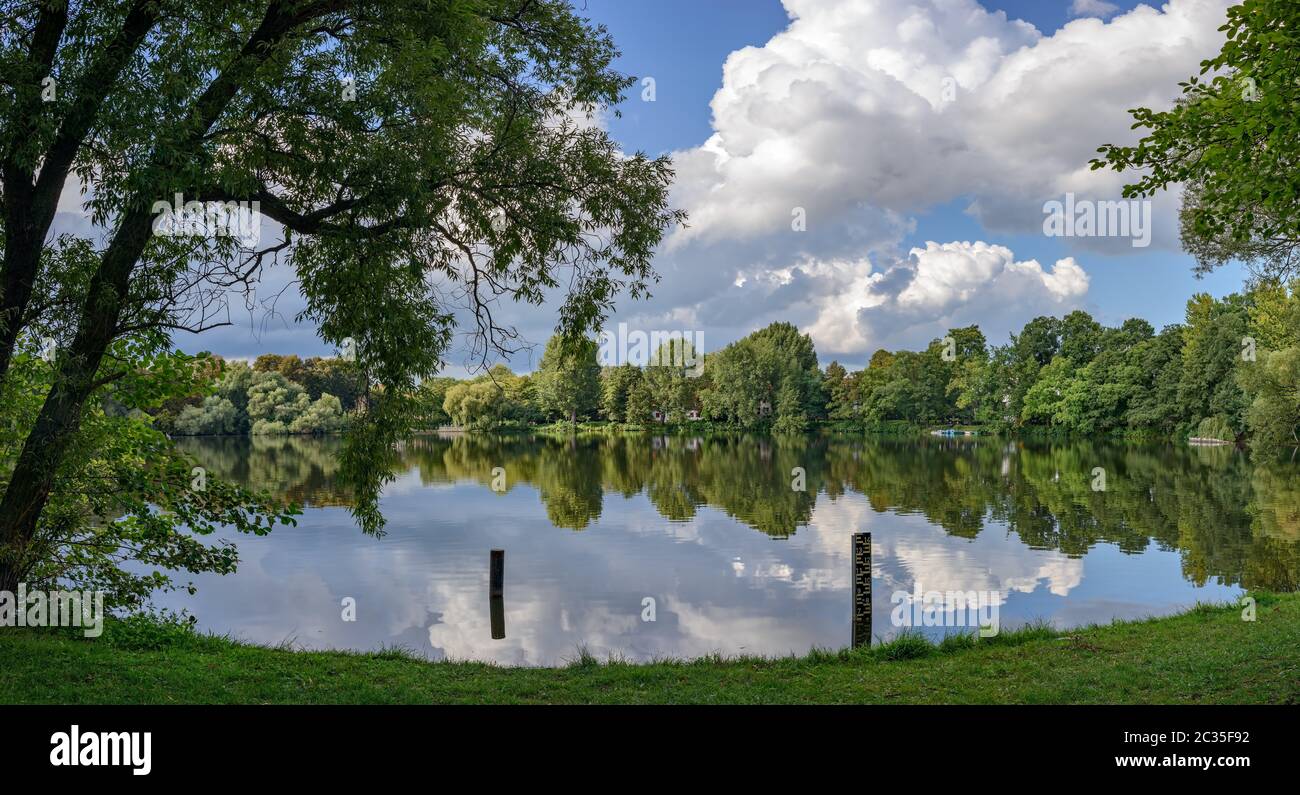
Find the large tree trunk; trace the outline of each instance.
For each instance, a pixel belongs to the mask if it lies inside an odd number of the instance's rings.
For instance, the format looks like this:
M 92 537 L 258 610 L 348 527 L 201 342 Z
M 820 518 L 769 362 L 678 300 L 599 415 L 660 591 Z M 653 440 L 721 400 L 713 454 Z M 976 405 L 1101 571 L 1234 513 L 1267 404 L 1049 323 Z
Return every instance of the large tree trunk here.
M 31 298 L 41 250 L 26 243 L 24 229 L 14 229 L 7 220 L 6 231 L 13 230 L 6 238 L 3 269 L 3 277 L 0 281 L 0 345 L 0 381 L 3 381 L 13 357 L 18 337 L 22 329 L 22 322 Z
M 84 404 L 95 388 L 98 371 L 108 345 L 114 338 L 133 267 L 142 253 L 151 232 L 150 215 L 139 208 L 125 217 L 117 234 L 104 255 L 99 269 L 93 278 L 77 324 L 78 332 L 70 348 L 59 357 L 56 378 L 19 456 L 0 504 L 0 586 L 15 585 L 33 563 L 28 554 L 42 511 L 48 501 L 59 468 L 75 433 L 79 430 Z
M 39 271 L 40 257 L 57 210 L 58 200 L 78 152 L 97 119 L 103 103 L 161 14 L 159 4 L 145 0 L 135 0 L 124 18 L 122 26 L 99 51 L 95 59 L 70 89 L 74 98 L 55 135 L 38 166 L 20 160 L 14 148 L 3 154 L 4 204 L 6 240 L 0 284 L 0 380 L 6 377 Z M 68 20 L 69 10 L 66 0 L 44 4 L 29 48 L 27 63 L 32 83 L 20 92 L 26 105 L 16 106 L 19 120 L 14 139 L 15 146 L 35 134 L 40 114 L 35 109 L 43 101 L 34 86 L 50 72 Z
M 58 373 L 35 424 L 27 438 L 0 503 L 0 584 L 14 583 L 30 569 L 29 549 L 59 468 L 80 422 L 84 404 L 96 387 L 97 371 L 115 334 L 133 271 L 152 233 L 151 203 L 141 194 L 127 211 L 91 282 L 71 347 L 58 358 Z M 87 89 L 66 129 L 62 127 L 42 169 L 42 180 L 49 189 L 33 186 L 34 193 L 54 197 L 31 212 L 28 225 L 42 229 L 37 245 L 43 245 L 62 182 L 101 101 L 157 17 L 159 4 L 137 0 L 100 67 L 90 70 Z M 306 13 L 295 4 L 273 2 L 237 58 L 196 100 L 181 153 L 196 154 L 204 136 L 237 93 L 249 74 L 273 55 L 274 47 L 293 28 L 328 12 L 336 3 L 319 6 Z M 0 336 L 0 344 L 15 331 L 9 325 Z M 6 203 L 12 208 L 11 186 L 6 183 Z M 5 281 L 9 279 L 7 251 Z M 5 364 L 13 358 L 11 346 Z

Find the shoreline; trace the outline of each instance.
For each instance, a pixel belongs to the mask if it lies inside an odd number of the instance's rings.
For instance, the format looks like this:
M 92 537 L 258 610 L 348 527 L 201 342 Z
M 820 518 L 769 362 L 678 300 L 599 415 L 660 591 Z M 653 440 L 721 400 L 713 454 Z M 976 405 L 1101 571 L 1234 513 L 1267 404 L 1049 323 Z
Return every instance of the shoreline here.
M 1297 703 L 1300 699 L 1300 594 L 1257 594 L 1257 620 L 1245 622 L 1240 604 L 1198 605 L 1177 615 L 1063 630 L 1031 626 L 979 641 L 961 635 L 936 645 L 911 634 L 872 648 L 817 651 L 795 658 L 718 658 L 640 663 L 600 661 L 579 649 L 573 663 L 561 668 L 506 667 L 476 662 L 428 662 L 398 648 L 374 652 L 308 651 L 254 645 L 163 625 L 108 623 L 103 640 L 91 641 L 65 631 L 0 629 L 0 703 L 947 703 Z

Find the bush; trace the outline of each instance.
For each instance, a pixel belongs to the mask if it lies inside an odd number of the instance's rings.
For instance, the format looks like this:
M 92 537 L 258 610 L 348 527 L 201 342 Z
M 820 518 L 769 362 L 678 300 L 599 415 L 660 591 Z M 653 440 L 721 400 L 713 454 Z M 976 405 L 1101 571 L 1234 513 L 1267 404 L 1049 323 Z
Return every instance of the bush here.
M 155 650 L 190 642 L 196 637 L 194 627 L 195 617 L 171 612 L 156 613 L 135 613 L 120 619 L 106 620 L 105 637 L 109 644 L 115 648 L 133 651 Z
M 216 395 L 209 395 L 204 401 L 201 407 L 186 406 L 174 422 L 174 432 L 181 435 L 219 435 L 236 433 L 239 429 L 239 412 L 230 400 Z
M 283 423 L 279 421 L 262 419 L 255 422 L 251 430 L 252 435 L 287 435 L 290 429 Z
M 1237 435 L 1230 426 L 1227 420 L 1221 416 L 1203 418 L 1197 429 L 1196 435 L 1198 438 L 1213 439 L 1230 442 L 1236 441 Z

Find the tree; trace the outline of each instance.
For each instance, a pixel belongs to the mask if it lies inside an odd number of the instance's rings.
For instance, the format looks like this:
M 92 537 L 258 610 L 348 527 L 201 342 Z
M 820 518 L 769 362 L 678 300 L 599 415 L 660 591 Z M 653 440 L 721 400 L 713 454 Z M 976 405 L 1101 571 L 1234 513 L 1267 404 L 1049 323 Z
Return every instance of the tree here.
M 490 427 L 501 421 L 501 412 L 500 389 L 487 382 L 460 382 L 447 389 L 443 408 L 452 421 L 463 428 L 482 427 Z
M 1021 412 L 1021 420 L 1027 424 L 1054 424 L 1062 422 L 1062 413 L 1068 395 L 1075 380 L 1073 368 L 1070 359 L 1064 356 L 1057 356 L 1045 367 L 1040 370 L 1032 386 L 1026 391 Z
M 855 405 L 856 401 L 853 394 L 852 383 L 845 368 L 836 361 L 832 361 L 827 367 L 823 379 L 823 391 L 827 399 L 827 416 L 833 420 L 846 420 L 853 419 L 856 415 Z
M 453 422 L 465 428 L 495 428 L 507 423 L 523 424 L 536 418 L 534 390 L 530 378 L 513 374 L 505 365 L 499 363 L 486 372 L 468 381 L 455 382 L 447 387 L 442 409 Z
M 1060 353 L 1077 366 L 1087 365 L 1101 351 L 1103 336 L 1103 328 L 1086 312 L 1077 309 L 1062 319 L 1060 326 Z
M 629 417 L 629 407 L 630 393 L 643 382 L 643 374 L 641 369 L 629 363 L 618 366 L 606 368 L 601 375 L 601 408 L 606 417 L 613 423 L 633 422 Z
M 652 399 L 649 388 L 643 380 L 639 380 L 629 389 L 626 406 L 625 422 L 638 425 L 648 423 L 652 418 Z
M 1183 367 L 1178 392 L 1182 416 L 1189 425 L 1194 425 L 1207 418 L 1218 416 L 1239 433 L 1244 428 L 1244 415 L 1248 401 L 1236 378 L 1236 369 L 1243 360 L 1243 341 L 1247 335 L 1248 319 L 1246 300 L 1240 295 L 1231 295 L 1220 301 L 1206 294 L 1198 294 L 1188 301 L 1182 360 Z
M 240 426 L 239 411 L 229 399 L 216 395 L 210 395 L 205 398 L 201 407 L 187 406 L 180 414 L 175 423 L 176 433 L 187 435 L 226 435 L 238 433 Z
M 583 340 L 575 346 L 566 346 L 564 339 L 557 335 L 548 340 L 536 378 L 538 400 L 543 411 L 566 417 L 570 423 L 576 423 L 578 416 L 594 412 L 599 403 L 601 385 L 596 343 L 591 340 Z
M 288 429 L 289 433 L 307 433 L 316 434 L 337 432 L 345 427 L 345 417 L 342 405 L 338 398 L 327 393 L 322 395 L 290 422 Z
M 1009 370 L 1007 378 L 1006 405 L 1008 413 L 1013 416 L 1021 416 L 1025 396 L 1037 380 L 1039 371 L 1050 363 L 1060 351 L 1061 320 L 1049 317 L 1037 317 L 1025 325 L 1020 334 L 1012 336 L 1009 354 Z
M 1300 124 L 1295 113 L 1300 94 L 1300 5 L 1290 0 L 1248 0 L 1228 9 L 1224 30 L 1226 40 L 1219 54 L 1202 62 L 1200 74 L 1182 84 L 1182 97 L 1171 110 L 1158 113 L 1144 107 L 1132 111 L 1135 127 L 1149 130 L 1135 146 L 1105 145 L 1098 150 L 1104 157 L 1092 160 L 1092 168 L 1147 170 L 1138 180 L 1124 187 L 1124 196 L 1147 196 L 1176 184 L 1185 184 L 1180 222 L 1183 246 L 1197 258 L 1197 273 L 1205 273 L 1233 259 L 1245 262 L 1259 279 L 1285 279 L 1298 273 L 1300 249 L 1300 192 L 1295 189 L 1295 153 L 1300 150 Z
M 29 434 L 5 462 L 0 511 L 0 588 L 14 587 L 62 465 L 98 388 L 126 371 L 114 345 L 125 342 L 146 355 L 167 350 L 173 330 L 202 331 L 219 322 L 220 302 L 231 288 L 252 289 L 263 265 L 282 257 L 295 269 L 309 319 L 332 344 L 354 340 L 357 366 L 372 387 L 368 410 L 354 426 L 340 472 L 354 486 L 355 516 L 367 532 L 382 529 L 377 496 L 392 472 L 383 463 L 415 419 L 414 388 L 440 369 L 460 308 L 442 296 L 461 296 L 480 352 L 510 350 L 518 332 L 500 325 L 489 306 L 502 296 L 539 305 L 561 282 L 571 285 L 560 304 L 557 331 L 572 340 L 598 328 L 616 295 L 643 296 L 653 274 L 649 259 L 665 230 L 685 217 L 667 206 L 670 162 L 620 152 L 605 131 L 570 118 L 618 102 L 633 80 L 610 69 L 617 51 L 606 31 L 579 18 L 562 0 L 242 0 L 197 6 L 145 0 L 79 4 L 2 0 L 0 58 L 8 89 L 0 94 L 0 218 L 4 247 L 0 271 L 0 382 L 7 377 L 19 340 L 58 312 L 57 390 L 48 390 Z M 178 193 L 187 205 L 245 203 L 272 221 L 276 237 L 154 234 Z M 73 169 L 95 182 L 87 205 L 99 230 L 87 240 L 49 235 L 58 201 Z M 59 87 L 51 102 L 41 96 L 48 77 Z
M 1162 330 L 1159 335 L 1141 343 L 1135 347 L 1132 358 L 1142 372 L 1142 384 L 1131 397 L 1126 417 L 1128 425 L 1135 428 L 1148 428 L 1172 434 L 1184 420 L 1178 398 L 1183 369 L 1184 326 L 1172 325 Z
M 1250 294 L 1250 304 L 1248 308 L 1250 333 L 1260 348 L 1275 350 L 1300 345 L 1300 279 L 1292 282 L 1289 288 L 1277 282 L 1260 283 Z
M 282 432 L 312 404 L 302 386 L 288 380 L 277 372 L 262 372 L 254 375 L 248 394 L 247 414 L 253 425 L 253 433 L 266 432 Z
M 422 420 L 426 426 L 435 427 L 448 423 L 451 419 L 444 407 L 447 391 L 457 383 L 456 379 L 448 377 L 436 377 L 423 380 L 419 388 L 417 398 L 421 408 Z
M 824 409 L 825 401 L 821 389 L 821 376 L 812 339 L 789 323 L 777 322 L 757 331 L 710 356 L 707 363 L 709 383 L 699 398 L 705 410 L 711 417 L 742 427 L 752 427 L 768 421 L 778 422 L 785 418 L 782 427 L 801 427 Z M 782 399 L 782 388 L 787 388 L 787 395 Z
M 112 351 L 117 360 L 132 363 L 131 372 L 95 391 L 96 402 L 86 408 L 69 454 L 61 467 L 34 537 L 24 548 L 8 548 L 6 562 L 33 589 L 97 590 L 105 593 L 105 608 L 133 610 L 142 606 L 155 591 L 181 587 L 185 574 L 232 572 L 239 558 L 233 545 L 203 543 L 219 527 L 260 535 L 280 523 L 291 523 L 299 509 L 271 497 L 231 485 L 181 453 L 153 425 L 148 412 L 177 397 L 196 393 L 208 383 L 210 359 L 174 353 L 148 358 L 135 357 L 120 344 Z M 0 424 L 0 450 L 10 455 L 29 434 L 56 373 L 53 367 L 21 345 L 0 391 L 6 422 Z M 114 406 L 133 406 L 141 410 L 121 411 Z M 124 558 L 134 561 L 128 568 L 119 565 Z
M 1300 345 L 1277 351 L 1262 351 L 1253 366 L 1242 367 L 1239 371 L 1240 384 L 1253 398 L 1246 413 L 1246 423 L 1252 435 L 1252 448 L 1263 456 L 1273 456 L 1283 449 L 1300 447 Z

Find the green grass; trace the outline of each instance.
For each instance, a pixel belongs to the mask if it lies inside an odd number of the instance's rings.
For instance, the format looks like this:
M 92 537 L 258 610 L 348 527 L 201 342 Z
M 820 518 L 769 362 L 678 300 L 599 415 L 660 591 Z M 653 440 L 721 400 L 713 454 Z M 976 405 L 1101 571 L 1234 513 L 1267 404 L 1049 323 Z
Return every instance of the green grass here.
M 372 653 L 312 652 L 257 646 L 144 621 L 111 622 L 97 641 L 67 631 L 0 628 L 0 702 L 9 703 L 1039 703 L 1297 703 L 1300 699 L 1300 595 L 1258 595 L 1258 621 L 1243 622 L 1240 607 L 1203 605 L 1177 616 L 1058 632 L 1039 624 L 984 640 L 956 636 L 936 645 L 912 634 L 870 649 L 812 652 L 804 657 L 771 659 L 710 657 L 692 661 L 665 661 L 642 665 L 598 659 L 580 647 L 567 668 L 503 668 L 481 663 L 426 663 L 400 647 Z

